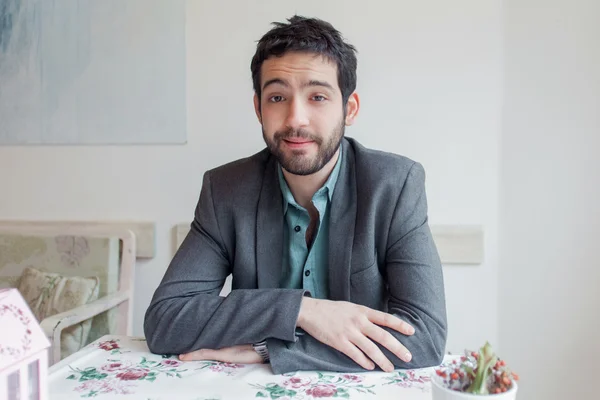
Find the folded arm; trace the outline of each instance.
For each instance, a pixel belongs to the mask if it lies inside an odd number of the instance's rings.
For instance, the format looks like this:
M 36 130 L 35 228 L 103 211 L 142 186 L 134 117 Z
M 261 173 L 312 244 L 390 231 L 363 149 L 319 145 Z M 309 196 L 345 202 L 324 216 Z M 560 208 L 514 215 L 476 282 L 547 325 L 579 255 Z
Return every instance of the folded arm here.
M 275 338 L 291 343 L 296 339 L 295 331 L 301 300 L 305 291 L 289 289 L 254 289 L 234 290 L 226 297 L 219 296 L 226 278 L 231 273 L 231 262 L 223 243 L 215 214 L 211 190 L 210 173 L 204 175 L 202 190 L 190 232 L 176 253 L 152 299 L 145 315 L 144 329 L 149 349 L 154 353 L 165 354 L 181 354 L 202 348 L 215 349 L 242 344 L 255 343 L 268 338 Z
M 396 368 L 416 368 L 440 365 L 444 355 L 447 333 L 445 298 L 441 263 L 427 221 L 427 206 L 424 181 L 425 177 L 423 169 L 419 164 L 415 164 L 409 173 L 397 203 L 389 231 L 385 266 L 389 291 L 388 312 L 410 324 L 415 330 L 414 334 L 406 335 L 386 327 L 382 327 L 408 349 L 413 356 L 409 362 L 404 361 L 377 342 L 373 341 Z M 268 347 L 274 373 L 282 373 L 298 370 L 325 370 L 345 372 L 364 371 L 355 361 L 341 352 L 308 335 L 302 335 L 294 342 L 273 338 L 268 340 Z

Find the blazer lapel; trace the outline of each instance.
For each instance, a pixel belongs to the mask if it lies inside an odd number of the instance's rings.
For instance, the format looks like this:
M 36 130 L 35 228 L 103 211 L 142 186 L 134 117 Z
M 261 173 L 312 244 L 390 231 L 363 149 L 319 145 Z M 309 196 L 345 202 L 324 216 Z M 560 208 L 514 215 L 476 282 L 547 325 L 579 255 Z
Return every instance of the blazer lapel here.
M 278 288 L 280 283 L 281 275 L 283 251 L 283 216 L 282 195 L 279 183 L 277 171 L 277 163 L 275 158 L 271 156 L 267 161 L 265 171 L 262 187 L 258 204 L 256 231 L 256 260 L 258 288 Z
M 357 202 L 356 182 L 354 152 L 346 139 L 342 140 L 343 151 L 342 166 L 335 186 L 330 210 L 329 243 L 329 282 L 330 300 L 350 301 L 350 266 L 354 235 L 354 230 L 356 218 Z

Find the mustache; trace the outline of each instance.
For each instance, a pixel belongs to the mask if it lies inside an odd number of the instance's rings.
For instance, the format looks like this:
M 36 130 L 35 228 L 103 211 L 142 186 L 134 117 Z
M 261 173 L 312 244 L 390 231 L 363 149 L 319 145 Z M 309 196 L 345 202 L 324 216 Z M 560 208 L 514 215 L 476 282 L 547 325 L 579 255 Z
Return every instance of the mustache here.
M 321 138 L 305 130 L 301 129 L 297 130 L 291 128 L 284 131 L 277 131 L 274 135 L 274 140 L 279 141 L 291 138 L 298 138 L 305 139 L 316 142 L 317 144 L 321 144 Z

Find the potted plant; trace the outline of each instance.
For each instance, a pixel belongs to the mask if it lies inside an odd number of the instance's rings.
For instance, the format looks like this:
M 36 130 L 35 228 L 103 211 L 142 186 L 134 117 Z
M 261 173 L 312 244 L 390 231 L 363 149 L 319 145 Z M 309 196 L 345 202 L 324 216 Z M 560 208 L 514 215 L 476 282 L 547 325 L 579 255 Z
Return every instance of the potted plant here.
M 499 359 L 493 350 L 490 344 L 486 343 L 478 352 L 466 352 L 464 356 L 443 365 L 435 369 L 431 380 L 432 386 L 433 400 L 480 400 L 484 397 L 495 400 L 515 400 L 518 388 L 516 382 L 520 378 L 508 368 L 504 360 Z

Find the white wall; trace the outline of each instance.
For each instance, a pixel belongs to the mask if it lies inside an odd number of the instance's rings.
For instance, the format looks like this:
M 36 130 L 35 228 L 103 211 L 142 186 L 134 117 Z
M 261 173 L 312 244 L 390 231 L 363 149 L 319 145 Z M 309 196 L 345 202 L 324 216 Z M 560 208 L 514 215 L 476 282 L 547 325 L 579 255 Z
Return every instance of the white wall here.
M 485 231 L 486 262 L 476 267 L 447 267 L 445 272 L 450 328 L 448 348 L 454 351 L 475 347 L 487 340 L 498 344 L 497 307 L 497 259 L 499 146 L 501 114 L 502 64 L 502 17 L 500 0 L 410 1 L 389 1 L 367 2 L 360 0 L 332 1 L 238 1 L 234 4 L 215 1 L 188 1 L 187 41 L 188 59 L 188 144 L 184 146 L 108 146 L 0 147 L 0 219 L 136 219 L 157 221 L 157 255 L 153 260 L 139 263 L 137 271 L 134 321 L 136 334 L 142 334 L 143 313 L 172 256 L 171 229 L 174 224 L 191 220 L 204 170 L 262 149 L 261 131 L 253 112 L 249 65 L 257 39 L 270 28 L 269 22 L 282 20 L 296 12 L 328 19 L 359 49 L 359 92 L 362 96 L 362 111 L 357 124 L 346 132 L 366 145 L 407 155 L 423 163 L 428 174 L 427 184 L 431 224 L 483 224 Z
M 600 262 L 597 254 L 600 241 L 600 68 L 600 3 L 596 0 L 565 1 L 553 0 L 508 0 L 505 10 L 505 97 L 501 163 L 500 254 L 500 300 L 499 329 L 503 352 L 523 377 L 520 399 L 599 399 L 594 379 L 600 352 L 598 333 L 600 329 Z

